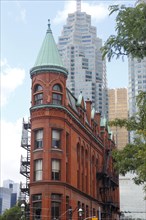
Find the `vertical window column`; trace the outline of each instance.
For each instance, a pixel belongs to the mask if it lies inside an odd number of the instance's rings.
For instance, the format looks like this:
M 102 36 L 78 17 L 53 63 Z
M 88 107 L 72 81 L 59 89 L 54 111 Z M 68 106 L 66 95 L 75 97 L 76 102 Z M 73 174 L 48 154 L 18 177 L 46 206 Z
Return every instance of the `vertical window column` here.
M 61 105 L 62 103 L 62 88 L 59 84 L 55 84 L 53 87 L 52 99 L 52 103 L 57 105 Z
M 43 104 L 43 89 L 41 85 L 37 84 L 34 89 L 34 94 L 33 92 L 34 98 L 34 105 L 38 105 Z
M 43 147 L 43 129 L 38 129 L 40 130 L 36 130 L 35 133 L 35 144 L 34 148 L 37 149 L 39 149 Z
M 52 148 L 60 148 L 61 146 L 61 131 L 59 130 L 53 129 L 52 132 Z
M 34 181 L 37 181 L 42 180 L 42 159 L 38 159 L 34 161 Z
M 52 159 L 52 180 L 60 180 L 60 175 L 61 177 L 60 172 L 60 160 L 56 159 Z
M 61 195 L 59 194 L 52 194 L 51 197 L 51 219 L 59 219 L 59 218 L 61 214 Z
M 32 201 L 33 215 L 33 220 L 41 220 L 42 218 L 41 219 L 42 207 L 42 195 L 40 194 L 34 194 L 36 195 L 32 195 Z

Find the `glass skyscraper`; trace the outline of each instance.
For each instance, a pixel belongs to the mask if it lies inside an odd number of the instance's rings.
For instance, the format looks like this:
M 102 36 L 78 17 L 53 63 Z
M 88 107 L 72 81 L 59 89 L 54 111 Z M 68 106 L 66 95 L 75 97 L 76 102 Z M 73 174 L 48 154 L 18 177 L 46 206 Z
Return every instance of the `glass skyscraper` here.
M 67 82 L 67 86 L 71 91 L 77 99 L 81 91 L 85 100 L 91 100 L 96 111 L 101 113 L 103 116 L 107 117 L 108 113 L 108 102 L 107 85 L 106 70 L 106 66 L 105 61 L 102 60 L 102 55 L 100 49 L 102 45 L 102 40 L 97 37 L 96 29 L 97 28 L 91 25 L 91 16 L 85 13 L 86 12 L 81 12 L 81 1 L 77 0 L 77 8 L 76 12 L 68 15 L 67 21 L 63 28 L 62 34 L 59 38 L 58 45 L 59 52 L 62 58 L 63 62 L 69 73 Z
M 139 91 L 146 91 L 146 56 L 143 60 L 139 59 L 133 58 L 135 59 L 129 58 L 129 86 L 128 90 L 129 94 L 129 116 L 131 116 L 135 114 L 137 110 L 136 105 L 136 96 L 138 95 Z

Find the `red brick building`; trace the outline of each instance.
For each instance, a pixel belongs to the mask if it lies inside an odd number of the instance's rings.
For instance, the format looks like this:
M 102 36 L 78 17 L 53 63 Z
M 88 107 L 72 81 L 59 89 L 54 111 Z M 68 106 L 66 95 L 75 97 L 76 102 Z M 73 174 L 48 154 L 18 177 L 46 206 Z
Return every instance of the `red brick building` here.
M 76 99 L 66 87 L 67 71 L 63 65 L 59 54 L 50 27 L 48 23 L 48 29 L 36 61 L 35 65 L 30 71 L 32 82 L 32 104 L 30 109 L 31 121 L 31 137 L 30 160 L 30 182 L 29 186 L 30 198 L 30 219 L 52 220 L 59 219 L 63 220 L 70 219 L 84 219 L 94 215 L 101 220 L 119 220 L 119 192 L 118 177 L 115 172 L 113 166 L 113 161 L 111 156 L 111 152 L 115 145 L 111 134 L 105 120 L 100 118 L 100 114 L 95 112 L 94 108 L 90 107 L 93 105 L 88 99 L 85 103 L 82 94 Z

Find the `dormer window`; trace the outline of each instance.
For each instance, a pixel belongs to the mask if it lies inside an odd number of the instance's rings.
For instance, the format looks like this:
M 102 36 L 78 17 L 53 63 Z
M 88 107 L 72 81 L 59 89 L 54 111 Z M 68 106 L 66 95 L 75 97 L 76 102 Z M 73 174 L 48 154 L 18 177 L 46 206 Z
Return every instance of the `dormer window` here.
M 52 99 L 52 103 L 54 104 L 61 105 L 62 103 L 62 88 L 59 84 L 55 84 L 53 87 Z
M 43 104 L 43 89 L 41 85 L 37 84 L 34 89 L 34 104 L 37 105 Z

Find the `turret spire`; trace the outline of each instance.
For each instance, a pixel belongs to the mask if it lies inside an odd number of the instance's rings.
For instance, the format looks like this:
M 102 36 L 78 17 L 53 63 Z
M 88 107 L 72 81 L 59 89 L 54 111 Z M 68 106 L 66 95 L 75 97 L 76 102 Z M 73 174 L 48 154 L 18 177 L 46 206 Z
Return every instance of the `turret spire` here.
M 76 10 L 80 12 L 81 12 L 81 0 L 76 0 Z
M 51 26 L 50 21 L 50 19 L 48 19 L 48 26 L 47 33 L 52 33 L 50 26 Z
M 60 55 L 54 39 L 50 26 L 50 19 L 48 19 L 48 27 L 47 32 L 41 47 L 39 52 L 35 63 L 33 68 L 30 71 L 31 75 L 35 74 L 36 71 L 50 71 L 61 72 L 66 75 L 68 74 L 67 69 L 65 68 Z

